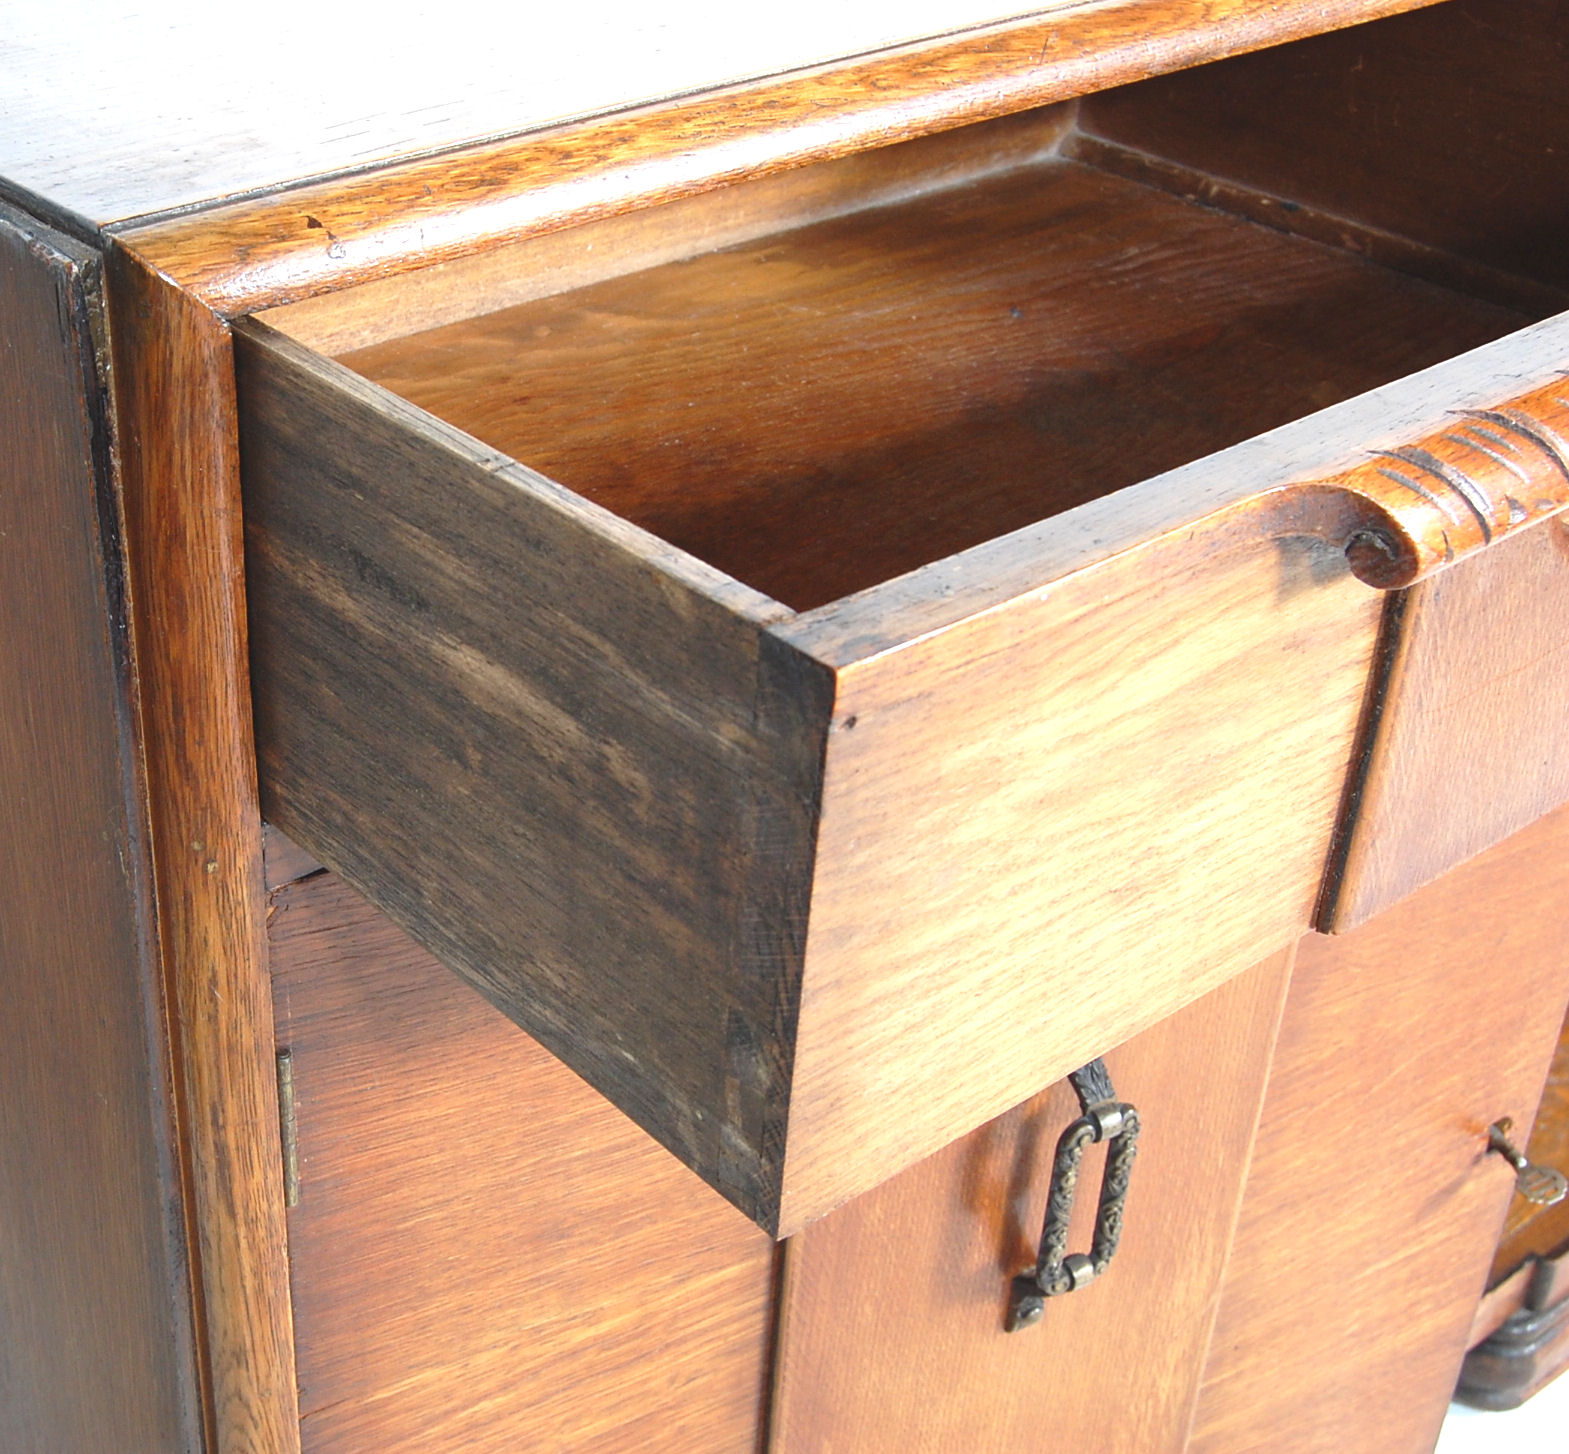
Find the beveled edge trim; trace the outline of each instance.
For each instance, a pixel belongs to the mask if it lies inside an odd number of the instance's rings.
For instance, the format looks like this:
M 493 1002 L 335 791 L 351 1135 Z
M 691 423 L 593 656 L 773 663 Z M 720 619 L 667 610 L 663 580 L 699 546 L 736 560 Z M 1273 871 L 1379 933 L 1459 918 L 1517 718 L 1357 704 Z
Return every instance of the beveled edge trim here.
M 1081 0 L 1064 8 L 801 70 L 295 187 L 160 220 L 119 222 L 108 229 L 144 264 L 228 318 L 479 252 L 490 247 L 796 166 L 1074 97 L 1161 73 L 1431 5 L 1434 0 L 1298 0 L 1261 7 L 1251 0 Z

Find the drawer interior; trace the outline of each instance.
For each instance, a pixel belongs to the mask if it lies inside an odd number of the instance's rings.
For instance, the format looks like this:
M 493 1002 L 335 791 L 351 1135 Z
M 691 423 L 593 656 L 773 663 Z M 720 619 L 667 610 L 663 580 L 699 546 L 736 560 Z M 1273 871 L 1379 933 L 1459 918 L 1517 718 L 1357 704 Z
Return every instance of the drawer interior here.
M 609 241 L 592 225 L 495 259 L 455 311 L 461 268 L 447 282 L 438 325 L 406 302 L 429 278 L 359 291 L 363 327 L 295 332 L 287 308 L 268 319 L 410 401 L 794 610 L 810 609 L 1158 474 L 1467 350 L 1569 305 L 1557 238 L 1569 221 L 1569 164 L 1554 121 L 1569 63 L 1569 7 L 1556 0 L 1451 0 L 1413 13 L 1097 94 L 1026 117 L 961 130 L 1004 138 L 970 145 L 971 161 L 955 165 L 954 133 L 801 169 L 790 206 L 747 201 L 771 185 L 746 184 L 693 221 L 686 202 L 653 209 Z M 352 313 L 353 299 L 317 303 Z
M 991 177 L 620 277 L 348 353 L 349 367 L 795 610 L 817 606 L 1194 459 L 1515 329 L 1526 315 L 1074 160 L 1056 156 Z

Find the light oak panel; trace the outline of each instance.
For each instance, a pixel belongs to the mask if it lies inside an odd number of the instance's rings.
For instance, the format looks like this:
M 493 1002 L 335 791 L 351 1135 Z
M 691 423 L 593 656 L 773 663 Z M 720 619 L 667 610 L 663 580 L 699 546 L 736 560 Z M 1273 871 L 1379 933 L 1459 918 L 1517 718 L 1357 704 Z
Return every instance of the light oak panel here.
M 121 250 L 108 253 L 110 311 L 123 475 L 132 632 L 138 667 L 164 980 L 169 1003 L 201 1300 L 198 1318 L 214 1423 L 212 1439 L 221 1454 L 290 1454 L 298 1440 L 270 1006 L 265 965 L 263 868 L 249 682 L 232 353 L 227 329 L 217 317 Z
M 1569 900 L 1561 891 L 1569 861 L 1569 812 L 1560 810 L 1346 935 L 1305 939 L 1298 953 L 1194 1428 L 1193 1454 L 1318 1454 L 1328 1448 L 1368 1448 L 1391 1454 L 1431 1450 L 1456 1376 L 1514 1181 L 1510 1167 L 1487 1151 L 1487 1127 L 1502 1116 L 1529 1126 L 1569 998 Z
M 1003 1330 L 1010 1278 L 1034 1265 L 1055 1138 L 1080 1110 L 1066 1084 L 1044 1092 L 810 1227 L 788 1244 L 771 1448 L 773 1453 L 948 1454 L 956 1450 L 1075 1451 L 1080 1454 L 1179 1454 L 1185 1444 L 1289 971 L 1290 951 L 1276 955 L 1106 1056 L 1118 1096 L 1140 1110 L 1141 1132 L 1121 1244 L 1107 1272 L 1088 1288 L 1047 1302 L 1042 1323 L 1011 1335 Z M 1099 1171 L 1087 1160 L 1075 1212 L 1092 1214 Z M 1087 1248 L 1089 1229 L 1078 1225 L 1069 1248 Z
M 762 1416 L 772 1322 L 775 1245 L 540 1046 L 437 963 L 333 874 L 319 874 L 274 892 L 269 919 L 278 1044 L 292 1053 L 301 1176 L 300 1200 L 289 1214 L 304 1451 L 316 1454 L 498 1454 L 524 1449 L 684 1454 L 755 1449 Z
M 1210 990 L 1307 927 L 1348 767 L 1382 600 L 1350 575 L 1338 554 L 1303 536 L 1263 541 L 1218 529 L 1152 545 L 939 633 L 841 670 L 826 764 L 793 1082 L 782 1225 L 790 1226 L 907 1164 Z

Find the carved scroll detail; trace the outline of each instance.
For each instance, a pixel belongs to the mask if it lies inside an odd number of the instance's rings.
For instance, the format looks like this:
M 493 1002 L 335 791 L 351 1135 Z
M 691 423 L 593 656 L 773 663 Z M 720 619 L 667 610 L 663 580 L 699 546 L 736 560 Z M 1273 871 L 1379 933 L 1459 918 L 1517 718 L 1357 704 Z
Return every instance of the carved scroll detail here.
M 1449 427 L 1408 446 L 1379 451 L 1343 475 L 1319 483 L 1319 487 L 1348 495 L 1359 517 L 1342 538 L 1353 572 L 1366 583 L 1385 589 L 1404 587 L 1507 534 L 1534 524 L 1569 506 L 1569 379 L 1561 379 L 1493 408 L 1458 411 Z

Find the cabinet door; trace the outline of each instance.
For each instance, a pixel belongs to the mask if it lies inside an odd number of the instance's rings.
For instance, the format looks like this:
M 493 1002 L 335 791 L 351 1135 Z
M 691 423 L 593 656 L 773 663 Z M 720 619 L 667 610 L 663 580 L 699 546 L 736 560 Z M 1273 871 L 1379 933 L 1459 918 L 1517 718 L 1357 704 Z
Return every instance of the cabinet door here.
M 774 1454 L 1060 1450 L 1086 1454 L 1158 1454 L 1183 1448 L 1249 1154 L 1290 958 L 1283 952 L 1105 1056 L 1119 1097 L 1138 1106 L 1142 1126 L 1120 1249 L 1102 1277 L 1076 1292 L 1049 1301 L 1040 1324 L 1010 1334 L 1003 1329 L 1011 1278 L 1034 1262 L 1056 1136 L 1079 1111 L 1066 1085 L 1052 1088 L 808 1228 L 787 1245 L 773 1437 Z M 1097 1171 L 1085 1169 L 1070 1248 L 1087 1250 Z
M 1414 1453 L 1432 1448 L 1457 1373 L 1512 1189 L 1512 1172 L 1486 1145 L 1489 1123 L 1508 1116 L 1521 1136 L 1532 1121 L 1569 995 L 1569 810 L 1560 810 L 1341 937 L 1309 937 L 1298 955 L 1195 1424 L 1194 1454 Z
M 772 1309 L 775 1245 L 634 1125 L 334 876 L 322 873 L 276 891 L 269 922 L 279 1047 L 290 1055 L 300 1188 L 289 1222 L 303 1448 L 311 1454 L 513 1454 L 519 1450 L 749 1454 L 759 1437 Z

